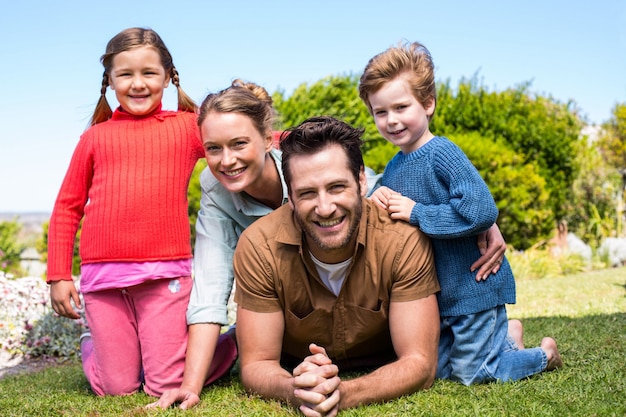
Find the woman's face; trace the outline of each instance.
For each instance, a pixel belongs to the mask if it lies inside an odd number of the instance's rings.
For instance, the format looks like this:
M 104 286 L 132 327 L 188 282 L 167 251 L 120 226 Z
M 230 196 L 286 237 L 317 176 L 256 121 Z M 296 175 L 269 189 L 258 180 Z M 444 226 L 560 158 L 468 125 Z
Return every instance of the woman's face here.
M 240 113 L 228 113 L 210 112 L 201 125 L 200 130 L 208 166 L 213 174 L 227 190 L 234 193 L 245 191 L 251 194 L 250 190 L 254 190 L 256 185 L 262 181 L 262 175 L 264 171 L 266 154 L 272 147 L 272 138 L 271 133 L 266 137 L 256 129 L 251 119 L 247 116 Z

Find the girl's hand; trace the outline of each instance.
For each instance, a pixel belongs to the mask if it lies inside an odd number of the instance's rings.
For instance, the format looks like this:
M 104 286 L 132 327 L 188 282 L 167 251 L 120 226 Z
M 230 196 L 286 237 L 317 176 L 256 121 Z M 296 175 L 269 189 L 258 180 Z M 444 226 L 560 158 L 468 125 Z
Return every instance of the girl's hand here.
M 82 308 L 79 296 L 73 281 L 68 281 L 63 280 L 51 282 L 50 291 L 51 304 L 54 311 L 61 316 L 73 319 L 77 319 L 81 317 L 79 315 L 74 309 L 71 304 L 72 299 L 74 304 L 78 309 Z
M 411 213 L 416 203 L 412 200 L 397 193 L 395 193 L 389 197 L 388 201 L 388 205 L 387 209 L 392 219 L 401 220 L 406 222 L 410 222 Z

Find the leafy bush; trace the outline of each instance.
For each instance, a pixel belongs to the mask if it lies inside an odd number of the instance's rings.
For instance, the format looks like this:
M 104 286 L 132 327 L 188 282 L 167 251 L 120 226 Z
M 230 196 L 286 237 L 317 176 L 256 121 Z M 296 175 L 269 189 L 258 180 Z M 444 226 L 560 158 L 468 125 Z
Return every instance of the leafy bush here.
M 342 120 L 356 127 L 365 129 L 363 137 L 365 142 L 363 149 L 364 155 L 368 155 L 369 151 L 380 146 L 388 146 L 393 148 L 378 132 L 374 122 L 367 109 L 358 94 L 358 76 L 354 74 L 326 77 L 310 85 L 304 83 L 298 86 L 288 98 L 283 91 L 279 91 L 273 94 L 274 106 L 278 113 L 280 121 L 279 128 L 284 129 L 294 126 L 313 116 L 332 116 Z M 380 173 L 389 159 L 384 159 L 379 164 L 367 165 Z
M 542 279 L 546 278 L 550 279 L 562 276 L 588 271 L 595 268 L 603 268 L 607 265 L 600 263 L 590 264 L 581 256 L 577 254 L 567 253 L 556 256 L 551 253 L 545 246 L 539 245 L 524 251 L 508 251 L 507 256 L 516 279 Z
M 572 184 L 578 172 L 577 145 L 580 141 L 581 122 L 574 102 L 561 103 L 552 98 L 530 93 L 530 82 L 499 92 L 490 92 L 474 78 L 462 79 L 454 90 L 448 82 L 437 84 L 437 108 L 429 129 L 435 134 L 454 138 L 473 133 L 492 142 L 491 146 L 483 145 L 473 154 L 466 145 L 461 146 L 482 173 L 502 212 L 500 227 L 505 230 L 507 240 L 514 239 L 517 248 L 525 248 L 545 236 L 555 226 L 555 220 L 564 219 L 579 202 L 572 199 Z M 358 75 L 351 74 L 328 77 L 309 85 L 305 83 L 297 87 L 289 97 L 282 90 L 273 94 L 275 106 L 282 118 L 282 128 L 292 126 L 311 116 L 328 115 L 337 117 L 353 125 L 365 129 L 364 162 L 377 172 L 381 172 L 397 150 L 381 137 L 369 112 L 358 96 Z M 503 185 L 512 187 L 507 193 Z M 526 206 L 531 210 L 524 214 Z M 485 153 L 488 149 L 495 153 Z M 514 167 L 506 168 L 509 163 Z
M 567 216 L 566 202 L 571 199 L 571 186 L 577 174 L 576 145 L 579 141 L 582 123 L 574 102 L 562 103 L 552 98 L 530 93 L 530 83 L 524 83 L 515 88 L 510 88 L 501 92 L 489 92 L 475 76 L 471 79 L 462 79 L 454 90 L 449 83 L 438 84 L 438 105 L 431 126 L 431 131 L 448 136 L 463 132 L 477 132 L 482 136 L 496 140 L 503 140 L 517 153 L 523 157 L 523 162 L 536 164 L 550 194 L 548 205 L 557 221 Z
M 622 176 L 618 170 L 605 162 L 600 152 L 593 142 L 585 140 L 579 144 L 577 158 L 580 171 L 573 185 L 573 199 L 567 203 L 568 214 L 567 219 L 570 228 L 593 248 L 598 248 L 604 239 L 611 236 L 621 236 L 624 228 L 621 221 L 622 217 L 619 209 L 622 197 L 623 182 Z
M 20 270 L 20 257 L 22 252 L 25 248 L 25 245 L 19 242 L 18 236 L 21 229 L 20 224 L 15 220 L 10 222 L 6 221 L 0 222 L 0 271 L 13 274 L 19 274 Z
M 195 225 L 200 207 L 201 193 L 200 174 L 207 165 L 206 159 L 202 158 L 197 163 L 193 171 L 188 189 L 188 213 L 191 235 L 191 244 L 193 249 L 195 243 L 196 230 Z
M 86 330 L 86 324 L 83 319 L 73 320 L 59 316 L 51 311 L 29 326 L 29 330 L 25 338 L 23 350 L 25 354 L 32 357 L 47 356 L 66 358 L 77 355 L 80 349 L 79 342 L 79 335 Z
M 546 188 L 546 182 L 539 174 L 539 169 L 535 164 L 526 162 L 503 141 L 494 141 L 475 132 L 467 134 L 455 134 L 450 137 L 465 153 L 472 162 L 488 185 L 499 210 L 498 224 L 508 244 L 518 249 L 527 249 L 539 239 L 546 239 L 552 230 L 553 218 L 548 202 L 549 194 Z

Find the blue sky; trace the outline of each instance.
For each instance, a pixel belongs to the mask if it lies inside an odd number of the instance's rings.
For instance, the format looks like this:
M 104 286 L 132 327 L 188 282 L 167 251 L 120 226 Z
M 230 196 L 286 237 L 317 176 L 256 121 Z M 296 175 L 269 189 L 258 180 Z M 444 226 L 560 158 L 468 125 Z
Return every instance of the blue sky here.
M 471 1 L 369 1 L 295 1 L 117 1 L 95 2 L 67 0 L 62 2 L 21 0 L 3 3 L 0 18 L 0 212 L 50 212 L 74 148 L 91 115 L 99 94 L 102 70 L 99 60 L 109 39 L 124 28 L 134 26 L 151 27 L 159 33 L 171 51 L 185 91 L 199 103 L 206 94 L 226 87 L 236 77 L 262 84 L 270 93 L 280 88 L 288 94 L 301 83 L 313 83 L 329 75 L 360 73 L 370 57 L 401 40 L 420 41 L 429 48 L 436 64 L 436 80 L 456 83 L 475 74 L 489 90 L 502 90 L 530 80 L 532 92 L 549 95 L 562 102 L 573 101 L 592 124 L 609 120 L 614 104 L 626 102 L 626 4 L 623 0 Z M 168 109 L 175 106 L 175 87 L 169 86 L 164 104 Z

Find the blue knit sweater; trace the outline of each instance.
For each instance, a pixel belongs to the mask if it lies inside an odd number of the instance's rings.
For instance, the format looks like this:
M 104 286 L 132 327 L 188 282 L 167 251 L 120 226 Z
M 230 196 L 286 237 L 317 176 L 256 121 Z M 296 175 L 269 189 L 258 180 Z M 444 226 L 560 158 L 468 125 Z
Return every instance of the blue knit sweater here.
M 437 273 L 441 288 L 438 299 L 441 316 L 455 316 L 472 314 L 505 304 L 515 303 L 515 282 L 509 263 L 505 258 L 498 273 L 480 282 L 475 282 L 476 272 L 470 272 L 470 265 L 480 257 L 476 235 L 490 228 L 496 220 L 498 213 L 496 205 L 484 180 L 460 148 L 445 137 L 435 137 L 419 149 L 409 154 L 399 152 L 387 165 L 380 183 L 416 201 L 409 223 L 418 227 L 431 238 L 434 250 Z

